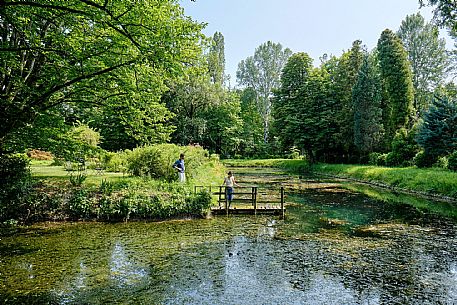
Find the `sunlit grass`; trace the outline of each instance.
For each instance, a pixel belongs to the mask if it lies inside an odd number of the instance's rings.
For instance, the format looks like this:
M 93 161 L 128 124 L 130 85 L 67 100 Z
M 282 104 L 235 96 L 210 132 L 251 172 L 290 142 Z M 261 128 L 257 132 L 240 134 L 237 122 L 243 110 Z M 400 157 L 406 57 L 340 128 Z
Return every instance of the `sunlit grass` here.
M 69 171 L 65 170 L 64 166 L 58 165 L 52 165 L 52 161 L 32 161 L 31 165 L 31 169 L 33 177 L 51 182 L 53 181 L 58 182 L 69 182 L 71 175 L 78 175 L 79 171 Z M 194 171 L 194 176 L 188 178 L 188 186 L 193 188 L 196 185 L 214 186 L 222 184 L 226 169 L 220 162 L 211 162 L 200 167 L 198 171 Z M 135 177 L 122 173 L 111 172 L 103 171 L 99 172 L 89 168 L 82 172 L 87 177 L 84 182 L 84 185 L 100 185 L 104 181 L 108 181 L 112 182 L 122 180 L 141 180 L 144 178 Z
M 226 168 L 221 163 L 217 162 L 211 162 L 200 167 L 193 177 L 189 177 L 191 185 L 217 186 L 222 184 L 225 174 Z
M 309 165 L 306 160 L 294 159 L 257 159 L 253 160 L 223 160 L 223 162 L 226 166 L 237 167 L 273 167 L 285 169 L 289 171 L 296 172 L 304 172 L 309 169 Z
M 69 180 L 71 175 L 77 175 L 79 171 L 69 171 L 65 170 L 64 166 L 52 165 L 52 161 L 33 161 L 31 165 L 31 171 L 33 176 L 37 178 L 42 179 L 53 181 L 64 181 Z M 104 180 L 109 181 L 113 181 L 118 180 L 124 178 L 129 178 L 129 176 L 123 174 L 123 173 L 105 172 L 106 171 L 98 172 L 92 169 L 87 169 L 83 172 L 87 177 L 84 183 L 90 185 L 96 185 L 100 184 Z
M 368 181 L 384 183 L 389 186 L 403 188 L 421 192 L 432 193 L 453 197 L 457 197 L 457 173 L 441 169 L 421 169 L 412 167 L 404 168 L 395 168 L 371 166 L 350 165 L 338 164 L 320 164 L 313 166 L 313 170 L 318 172 L 341 176 L 349 177 Z

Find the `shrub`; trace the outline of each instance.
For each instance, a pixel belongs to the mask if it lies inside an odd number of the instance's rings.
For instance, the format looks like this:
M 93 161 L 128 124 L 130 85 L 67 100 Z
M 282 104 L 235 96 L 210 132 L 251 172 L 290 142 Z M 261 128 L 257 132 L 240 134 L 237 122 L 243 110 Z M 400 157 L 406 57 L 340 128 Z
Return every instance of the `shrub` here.
M 386 161 L 388 154 L 384 154 L 375 152 L 369 154 L 369 162 L 368 160 L 369 165 L 384 166 L 386 165 Z
M 211 205 L 211 196 L 208 192 L 204 191 L 194 194 L 190 190 L 179 185 L 174 185 L 166 186 L 156 185 L 153 189 L 149 189 L 145 192 L 143 188 L 148 186 L 136 186 L 133 184 L 127 189 L 102 195 L 98 202 L 99 204 L 98 216 L 100 219 L 113 220 L 127 220 L 131 218 L 140 219 L 161 219 L 185 215 L 202 215 Z
M 127 169 L 129 173 L 135 176 L 148 176 L 152 178 L 164 178 L 167 180 L 171 180 L 166 170 L 172 165 L 168 165 L 168 163 L 172 163 L 173 158 L 168 162 L 163 159 L 164 155 L 168 155 L 170 151 L 163 152 L 159 151 L 157 147 L 151 146 L 134 149 L 127 157 Z M 176 153 L 179 155 L 179 152 Z
M 403 160 L 402 161 L 401 156 L 395 153 L 391 152 L 390 151 L 387 155 L 386 153 L 385 165 L 388 166 L 397 166 L 401 164 Z
M 39 150 L 35 149 L 33 149 L 29 151 L 28 150 L 27 155 L 28 157 L 35 160 L 52 160 L 53 158 L 52 154 L 49 152 Z
M 125 151 L 116 153 L 111 152 L 107 152 L 102 155 L 101 160 L 103 168 L 107 171 L 112 172 L 126 172 L 127 170 L 127 158 L 129 154 L 130 153 L 131 153 L 130 149 Z
M 425 153 L 423 150 L 421 151 L 419 151 L 415 156 L 413 160 L 414 165 L 415 165 L 420 168 L 429 167 L 431 167 L 435 161 L 436 159 L 430 155 Z
M 293 146 L 294 147 L 290 148 L 288 153 L 287 156 L 288 159 L 300 159 L 300 151 L 297 147 Z
M 444 169 L 447 169 L 448 167 L 448 158 L 446 157 L 441 157 L 439 158 L 438 158 L 436 162 L 435 162 L 433 166 L 436 167 Z
M 380 157 L 381 153 L 375 152 L 373 152 L 369 154 L 368 159 L 368 164 L 371 165 L 378 165 L 378 158 Z
M 454 151 L 453 153 L 448 156 L 448 169 L 452 170 L 453 171 L 457 171 L 457 151 Z
M 211 195 L 208 191 L 204 190 L 203 191 L 198 193 L 193 196 L 191 201 L 190 212 L 194 214 L 202 213 L 203 211 L 208 210 L 211 206 L 211 199 L 212 201 Z
M 199 146 L 192 146 L 182 147 L 172 144 L 161 144 L 159 145 L 137 148 L 130 153 L 127 158 L 127 169 L 130 174 L 137 176 L 148 176 L 157 179 L 163 179 L 167 181 L 171 181 L 176 180 L 177 177 L 175 172 L 172 167 L 175 160 L 179 157 L 180 153 L 185 153 L 186 170 L 186 174 L 188 177 L 192 177 L 196 169 L 209 160 L 208 157 L 208 152 Z
M 62 133 L 59 137 L 59 139 L 54 146 L 50 149 L 57 158 L 61 158 L 65 160 L 72 161 L 82 158 L 86 159 L 92 157 L 99 155 L 102 150 L 98 145 L 100 141 L 100 136 L 98 132 L 83 124 L 78 123 L 78 125 L 71 128 L 65 133 Z
M 435 98 L 427 111 L 423 114 L 423 121 L 420 125 L 417 135 L 417 142 L 429 155 L 438 156 L 444 156 L 449 154 L 454 151 L 457 138 L 457 104 L 455 101 L 444 98 Z
M 5 154 L 0 156 L 0 221 L 4 221 L 10 219 L 17 219 L 22 217 L 24 212 L 26 212 L 22 207 L 26 202 L 32 191 L 31 175 L 29 165 L 29 160 L 25 155 L 17 154 L 11 155 Z
M 68 212 L 71 217 L 76 219 L 88 217 L 91 213 L 92 209 L 91 201 L 89 200 L 88 191 L 84 189 L 76 189 L 70 196 L 68 203 Z
M 386 160 L 386 166 L 410 166 L 414 157 L 418 151 L 418 147 L 414 140 L 413 132 L 409 133 L 403 128 L 398 130 L 392 142 L 392 151 L 387 155 Z
M 83 172 L 81 171 L 77 171 L 79 172 L 75 174 L 70 174 L 69 180 L 72 186 L 73 186 L 77 187 L 82 185 L 87 178 L 87 175 Z

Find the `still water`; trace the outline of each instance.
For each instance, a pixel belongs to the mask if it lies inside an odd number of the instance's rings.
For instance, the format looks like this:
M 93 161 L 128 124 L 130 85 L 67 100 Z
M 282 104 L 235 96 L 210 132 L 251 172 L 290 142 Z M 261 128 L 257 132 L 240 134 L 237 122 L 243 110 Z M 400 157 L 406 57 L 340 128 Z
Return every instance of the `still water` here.
M 308 180 L 304 182 L 298 179 L 264 171 L 255 171 L 238 175 L 238 183 L 248 185 L 270 180 L 274 183 L 282 183 L 294 191 L 289 191 L 286 220 L 273 216 L 232 216 L 207 219 L 159 222 L 134 222 L 113 224 L 93 223 L 41 224 L 12 233 L 3 233 L 0 242 L 0 303 L 11 304 L 296 304 L 457 304 L 457 228 L 455 220 L 412 207 L 399 202 L 385 202 L 342 187 L 337 183 Z

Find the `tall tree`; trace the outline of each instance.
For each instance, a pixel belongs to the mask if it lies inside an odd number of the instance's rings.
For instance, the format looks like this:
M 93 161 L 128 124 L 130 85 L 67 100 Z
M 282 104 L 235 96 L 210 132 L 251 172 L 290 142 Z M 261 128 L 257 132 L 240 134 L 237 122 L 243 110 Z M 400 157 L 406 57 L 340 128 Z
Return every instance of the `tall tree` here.
M 170 89 L 163 97 L 163 101 L 167 103 L 167 108 L 175 115 L 173 119 L 173 125 L 177 127 L 172 136 L 172 142 L 183 145 L 187 145 L 191 143 L 202 143 L 207 129 L 207 125 L 206 114 L 210 108 L 219 103 L 218 89 L 211 83 L 209 77 L 206 73 L 202 74 L 198 71 L 193 70 L 187 79 L 182 79 L 169 84 Z
M 237 73 L 238 84 L 252 88 L 255 91 L 257 108 L 263 119 L 264 131 L 264 142 L 267 143 L 268 139 L 269 126 L 271 117 L 271 100 L 273 89 L 278 88 L 280 84 L 280 78 L 281 72 L 288 58 L 292 53 L 290 49 L 286 48 L 284 50 L 280 43 L 275 43 L 268 41 L 255 49 L 254 55 L 247 58 L 239 63 Z
M 218 90 L 219 94 L 219 99 L 218 103 L 209 107 L 207 111 L 203 115 L 206 120 L 207 129 L 204 138 L 204 147 L 216 153 L 227 157 L 235 155 L 238 151 L 242 140 L 241 137 L 243 123 L 240 118 L 241 106 L 240 100 L 238 96 L 235 92 L 230 92 L 226 90 Z
M 385 95 L 385 100 L 383 106 L 384 126 L 387 138 L 387 144 L 389 145 L 396 131 L 404 126 L 406 128 L 413 111 L 413 105 L 414 93 L 411 68 L 407 57 L 407 53 L 399 37 L 389 29 L 385 29 L 382 33 L 377 45 L 378 57 Z
M 373 151 L 378 148 L 383 134 L 382 117 L 381 100 L 382 96 L 381 91 L 381 83 L 379 73 L 376 69 L 377 64 L 374 58 L 366 53 L 363 63 L 359 71 L 356 84 L 353 89 L 352 96 L 354 112 L 354 142 L 359 151 L 364 155 Z
M 32 122 L 37 115 L 59 105 L 78 105 L 82 107 L 102 106 L 107 103 L 117 103 L 119 107 L 134 109 L 131 105 L 145 100 L 126 98 L 132 96 L 132 89 L 139 94 L 151 91 L 144 83 L 151 85 L 153 93 L 160 93 L 164 91 L 163 80 L 180 74 L 185 64 L 189 64 L 201 53 L 200 45 L 202 25 L 194 22 L 184 16 L 177 0 L 146 0 L 142 1 L 116 0 L 95 1 L 87 0 L 62 1 L 58 0 L 15 1 L 1 1 L 0 12 L 0 25 L 2 38 L 0 42 L 0 120 L 2 124 L 0 131 L 0 147 L 12 132 Z M 135 86 L 124 86 L 122 82 L 125 77 L 131 77 Z
M 312 59 L 308 54 L 301 52 L 290 56 L 282 71 L 281 78 L 281 86 L 275 93 L 275 97 L 273 100 L 273 126 L 274 134 L 279 137 L 282 148 L 286 150 L 294 145 L 297 137 L 295 133 L 299 124 L 297 116 L 297 113 L 303 90 L 309 78 L 313 68 Z
M 225 49 L 224 36 L 219 32 L 215 32 L 212 38 L 208 56 L 208 67 L 211 80 L 213 84 L 218 84 L 223 85 L 225 80 Z
M 335 123 L 338 126 L 334 135 L 333 134 L 334 150 L 342 157 L 341 159 L 345 161 L 351 160 L 355 151 L 354 146 L 354 107 L 352 99 L 352 92 L 353 88 L 356 83 L 359 70 L 363 61 L 364 53 L 364 47 L 359 39 L 353 42 L 351 49 L 338 58 L 334 57 L 325 62 L 323 65 L 330 75 L 331 83 L 330 90 L 332 98 L 336 101 L 334 113 Z
M 334 116 L 335 102 L 331 96 L 329 88 L 331 84 L 331 79 L 325 68 L 314 68 L 311 72 L 308 79 L 303 87 L 296 107 L 298 127 L 292 132 L 296 136 L 295 145 L 305 151 L 311 163 L 316 162 L 319 158 L 324 161 L 327 159 L 329 150 L 333 145 L 332 136 L 336 130 L 335 120 Z
M 311 58 L 305 53 L 297 53 L 290 57 L 283 71 L 281 78 L 281 88 L 276 92 L 276 96 L 274 100 L 274 116 L 278 121 L 274 123 L 276 132 L 284 148 L 296 147 L 306 154 L 311 162 L 315 162 L 319 156 L 323 161 L 333 144 L 332 136 L 335 132 L 336 127 L 334 124 L 334 110 L 335 102 L 331 97 L 329 88 L 331 83 L 330 75 L 324 67 L 313 68 Z
M 242 131 L 239 152 L 243 157 L 256 157 L 260 156 L 264 153 L 263 136 L 263 127 L 262 118 L 257 110 L 256 103 L 256 94 L 252 88 L 246 88 L 242 90 L 238 90 L 238 95 L 240 96 L 241 108 L 240 118 L 242 119 Z
M 418 13 L 416 14 L 407 16 L 403 21 L 397 33 L 401 39 L 405 48 L 408 53 L 408 57 L 411 64 L 413 79 L 413 85 L 415 90 L 414 107 L 417 112 L 417 118 L 428 106 L 428 100 L 432 91 L 438 86 L 445 82 L 449 61 L 446 49 L 446 43 L 444 38 L 439 39 L 439 31 L 437 26 L 431 23 L 426 23 L 423 17 Z

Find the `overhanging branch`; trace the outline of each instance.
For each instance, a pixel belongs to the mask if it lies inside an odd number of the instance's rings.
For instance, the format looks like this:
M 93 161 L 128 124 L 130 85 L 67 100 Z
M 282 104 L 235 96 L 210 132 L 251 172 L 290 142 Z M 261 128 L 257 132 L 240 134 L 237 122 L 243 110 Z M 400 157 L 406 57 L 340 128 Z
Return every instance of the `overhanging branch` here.
M 55 86 L 45 93 L 38 99 L 27 108 L 31 108 L 39 105 L 49 98 L 51 95 L 61 90 L 84 80 L 90 79 L 95 77 L 101 75 L 108 73 L 122 67 L 127 66 L 136 62 L 136 60 L 131 60 L 102 70 L 86 75 L 82 75 L 69 81 L 57 86 Z

